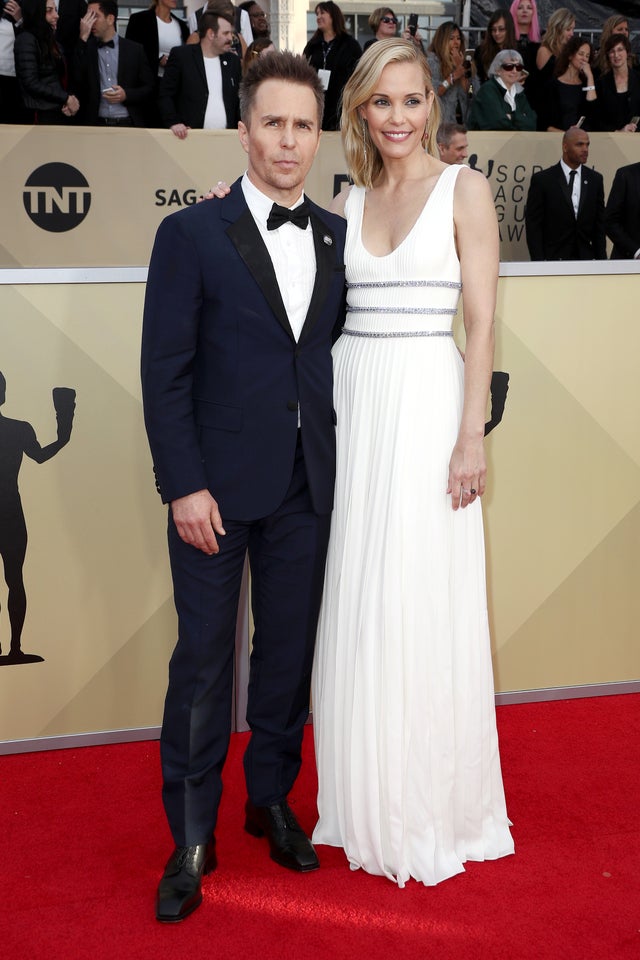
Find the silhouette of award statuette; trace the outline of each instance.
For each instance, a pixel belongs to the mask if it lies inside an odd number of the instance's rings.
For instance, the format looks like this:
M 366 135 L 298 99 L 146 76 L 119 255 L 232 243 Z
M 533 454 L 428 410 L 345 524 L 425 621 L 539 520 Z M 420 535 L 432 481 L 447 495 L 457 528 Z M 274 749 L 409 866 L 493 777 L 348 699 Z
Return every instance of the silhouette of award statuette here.
M 23 569 L 27 544 L 27 531 L 18 484 L 18 476 L 24 454 L 38 463 L 43 463 L 55 456 L 69 441 L 72 429 L 76 394 L 73 388 L 57 387 L 52 390 L 53 404 L 57 422 L 57 440 L 43 447 L 38 442 L 34 429 L 29 423 L 4 417 L 0 411 L 0 553 L 4 567 L 4 575 L 8 590 L 7 609 L 11 633 L 9 653 L 0 656 L 0 666 L 41 662 L 45 659 L 37 654 L 24 653 L 21 648 L 21 638 L 26 612 L 26 595 L 23 578 Z M 6 380 L 0 372 L 0 407 L 4 404 L 6 397 Z

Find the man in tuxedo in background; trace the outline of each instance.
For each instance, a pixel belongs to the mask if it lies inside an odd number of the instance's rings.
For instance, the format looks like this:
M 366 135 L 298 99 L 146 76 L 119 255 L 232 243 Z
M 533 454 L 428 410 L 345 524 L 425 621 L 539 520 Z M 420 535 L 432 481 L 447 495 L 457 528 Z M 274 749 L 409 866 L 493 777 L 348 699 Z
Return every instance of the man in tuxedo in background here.
M 154 91 L 155 79 L 141 44 L 119 37 L 117 30 L 118 7 L 115 0 L 99 0 L 88 4 L 87 12 L 80 22 L 80 37 L 74 54 L 80 104 L 80 120 L 86 125 L 123 126 L 145 126 L 146 112 Z
M 158 230 L 149 271 L 143 324 L 142 373 L 145 420 L 160 494 L 169 505 L 169 549 L 179 627 L 178 642 L 172 657 L 161 738 L 164 806 L 176 845 L 158 889 L 156 916 L 160 921 L 181 921 L 201 903 L 201 877 L 216 866 L 214 831 L 222 786 L 221 775 L 230 736 L 235 627 L 245 553 L 250 557 L 254 624 L 247 715 L 252 735 L 243 760 L 248 794 L 245 829 L 254 836 L 266 835 L 274 861 L 296 871 L 310 871 L 320 864 L 286 799 L 300 769 L 303 728 L 308 715 L 310 678 L 332 505 L 335 468 L 335 413 L 333 409 L 331 343 L 344 311 L 344 221 L 303 198 L 304 180 L 319 146 L 324 96 L 316 73 L 302 57 L 277 52 L 256 60 L 242 82 L 240 136 L 249 168 L 224 199 L 194 205 L 166 218 Z
M 611 259 L 640 259 L 640 161 L 617 169 L 612 185 L 605 210 L 606 231 L 613 244 Z
M 532 176 L 528 194 L 525 215 L 526 237 L 531 261 L 606 259 L 606 243 L 604 225 L 604 191 L 602 175 L 584 166 L 588 160 L 589 134 L 577 127 L 573 127 L 565 132 L 562 142 L 562 158 L 559 163 Z
M 201 18 L 198 30 L 201 43 L 184 45 L 171 50 L 160 85 L 159 106 L 163 123 L 180 139 L 186 138 L 189 128 L 210 129 L 236 128 L 239 120 L 239 86 L 242 72 L 240 59 L 231 52 L 233 25 L 217 14 L 206 12 Z

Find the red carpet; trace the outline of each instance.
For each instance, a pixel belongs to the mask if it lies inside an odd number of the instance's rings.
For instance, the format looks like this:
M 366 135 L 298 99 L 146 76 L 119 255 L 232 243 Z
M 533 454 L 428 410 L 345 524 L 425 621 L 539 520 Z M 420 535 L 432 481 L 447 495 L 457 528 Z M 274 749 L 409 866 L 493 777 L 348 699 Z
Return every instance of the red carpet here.
M 7 960 L 125 960 L 176 957 L 273 960 L 337 960 L 348 958 L 419 960 L 607 960 L 640 958 L 640 790 L 637 779 L 640 748 L 640 695 L 500 707 L 498 717 L 508 808 L 514 824 L 516 855 L 493 863 L 469 864 L 466 872 L 432 889 L 412 882 L 402 891 L 385 879 L 350 872 L 340 850 L 319 847 L 322 870 L 301 876 L 282 869 L 269 860 L 266 842 L 249 837 L 242 829 L 243 784 L 240 760 L 247 736 L 234 735 L 226 770 L 225 794 L 218 827 L 219 870 L 204 881 L 204 905 L 182 925 L 159 925 L 153 917 L 155 886 L 172 845 L 161 808 L 158 745 L 153 742 L 0 757 L 0 811 L 2 830 L 0 881 L 0 954 Z M 304 768 L 291 800 L 304 827 L 313 827 L 315 780 L 311 730 L 307 731 Z

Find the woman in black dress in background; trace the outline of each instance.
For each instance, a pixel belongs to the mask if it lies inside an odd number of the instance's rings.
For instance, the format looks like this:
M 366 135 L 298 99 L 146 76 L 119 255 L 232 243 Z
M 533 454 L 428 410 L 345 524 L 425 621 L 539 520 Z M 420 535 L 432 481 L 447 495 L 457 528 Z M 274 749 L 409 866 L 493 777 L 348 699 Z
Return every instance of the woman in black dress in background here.
M 356 40 L 347 32 L 344 17 L 339 6 L 330 0 L 318 4 L 315 9 L 318 28 L 304 49 L 303 54 L 318 73 L 325 89 L 325 105 L 322 126 L 322 130 L 338 130 L 340 126 L 340 112 L 339 103 L 342 90 L 353 71 L 362 54 L 362 49 Z
M 599 123 L 599 129 L 605 131 L 636 132 L 639 126 L 638 122 L 632 122 L 634 117 L 640 116 L 640 75 L 631 66 L 631 46 L 627 37 L 622 34 L 613 34 L 605 41 L 603 50 L 604 58 L 607 67 L 596 83 Z
M 547 89 L 548 117 L 547 129 L 551 131 L 566 131 L 569 127 L 577 125 L 580 119 L 584 117 L 582 126 L 591 130 L 597 127 L 597 95 L 590 63 L 592 51 L 591 44 L 585 37 L 573 36 L 564 46 L 557 59 L 554 78 Z
M 60 124 L 71 123 L 79 108 L 79 100 L 70 90 L 71 85 L 68 65 L 63 52 L 56 40 L 56 30 L 58 15 L 55 0 L 37 0 L 32 4 L 23 8 L 24 30 L 16 37 L 14 50 L 16 73 L 23 102 L 31 116 L 32 122 L 39 124 Z

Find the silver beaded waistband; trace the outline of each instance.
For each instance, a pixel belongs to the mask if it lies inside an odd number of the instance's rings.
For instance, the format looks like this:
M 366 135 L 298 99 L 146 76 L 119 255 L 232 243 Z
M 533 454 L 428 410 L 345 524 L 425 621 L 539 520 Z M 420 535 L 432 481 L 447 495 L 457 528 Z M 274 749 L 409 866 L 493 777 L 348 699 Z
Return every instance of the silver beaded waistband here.
M 354 330 L 343 327 L 341 332 L 349 336 L 372 338 L 397 338 L 420 337 L 453 337 L 453 331 L 449 330 L 406 331 L 397 331 L 374 332 Z
M 346 282 L 349 289 L 400 287 L 422 287 L 435 288 L 462 289 L 462 283 L 455 281 L 423 280 L 387 280 L 383 281 Z
M 346 308 L 348 313 L 394 314 L 431 315 L 445 315 L 454 316 L 457 312 L 457 307 L 451 308 L 445 307 L 441 308 L 419 307 L 386 307 L 388 306 L 374 307 L 356 306 L 348 304 Z

